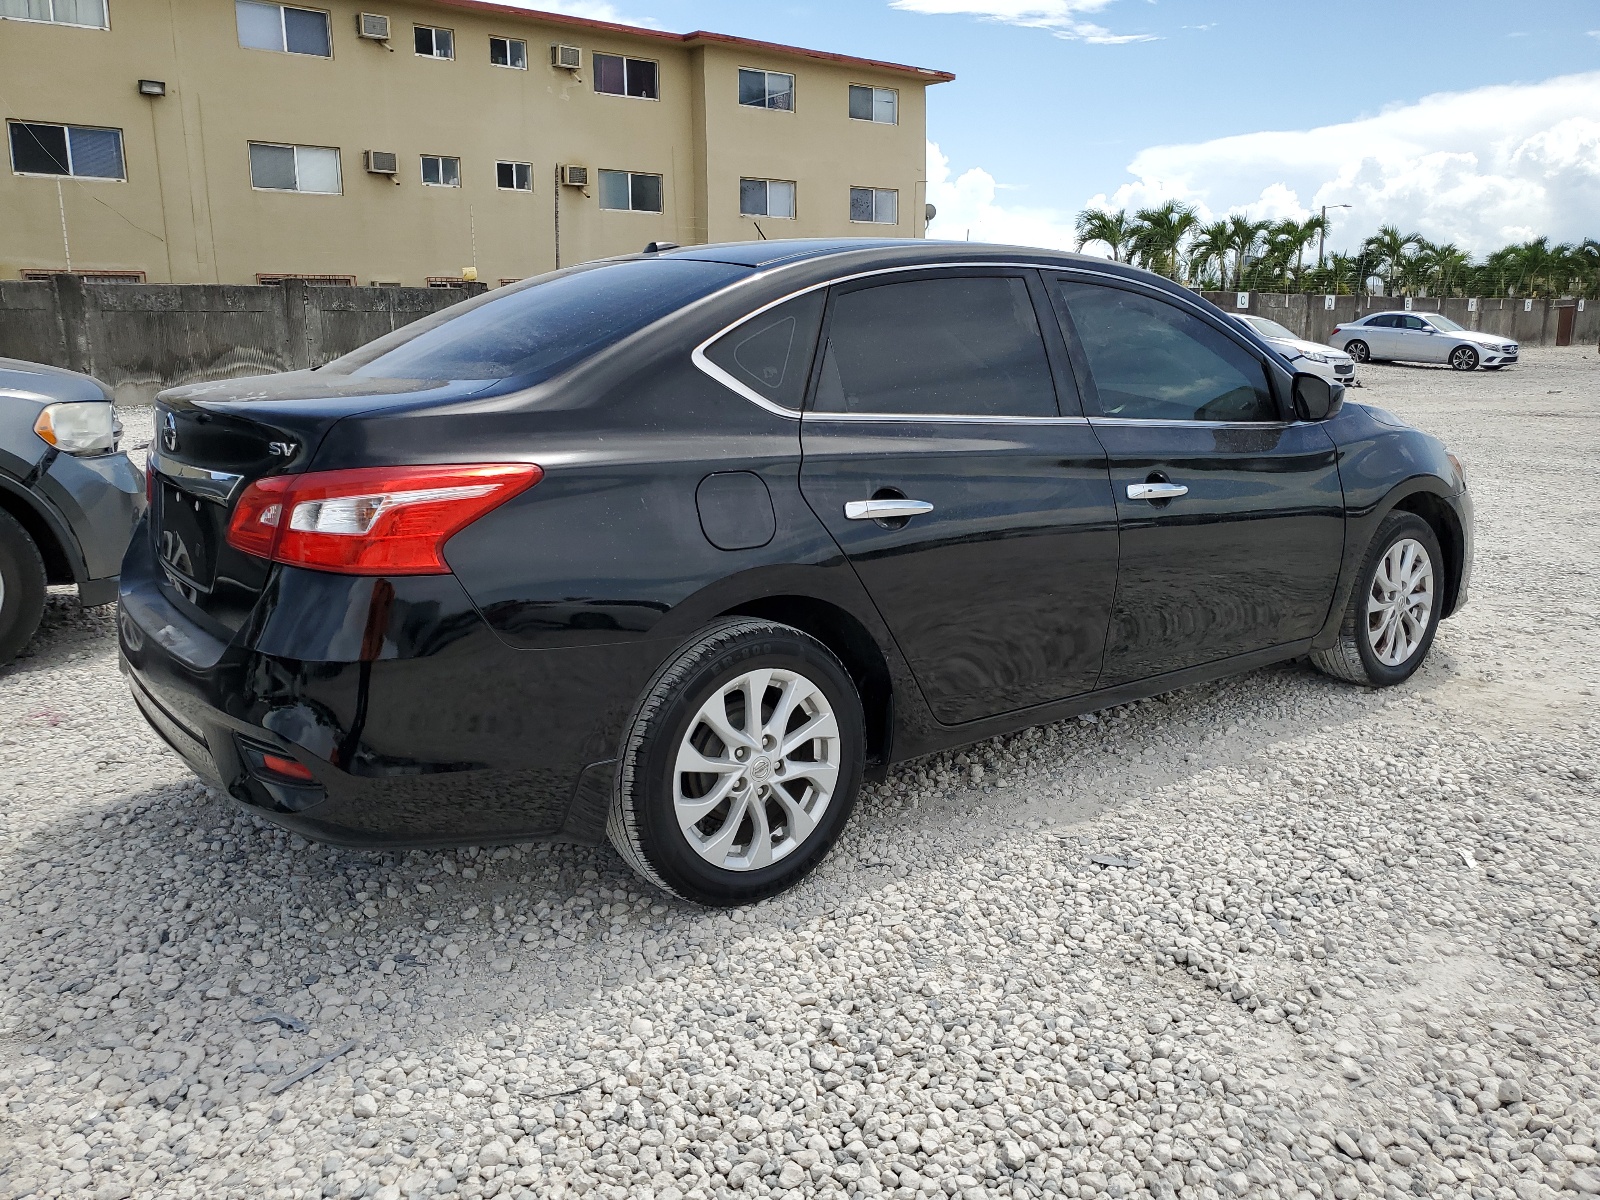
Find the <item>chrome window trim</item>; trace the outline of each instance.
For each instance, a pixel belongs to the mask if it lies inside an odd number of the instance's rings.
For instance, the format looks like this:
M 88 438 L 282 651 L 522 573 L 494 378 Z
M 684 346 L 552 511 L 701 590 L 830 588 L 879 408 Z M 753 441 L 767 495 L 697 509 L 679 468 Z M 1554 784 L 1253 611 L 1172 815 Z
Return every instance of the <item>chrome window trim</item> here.
M 899 421 L 935 421 L 961 423 L 976 421 L 1078 423 L 1086 421 L 1083 417 L 1029 417 L 1023 416 L 991 417 L 960 415 L 879 414 L 863 413 L 841 414 L 820 414 L 788 409 L 761 396 L 709 360 L 705 352 L 710 345 L 735 329 L 779 305 L 817 290 L 862 279 L 914 271 L 972 268 L 1041 269 L 1038 263 L 1007 261 L 959 261 L 922 263 L 874 269 L 837 277 L 795 290 L 765 304 L 719 330 L 696 346 L 690 354 L 695 366 L 710 377 L 761 408 L 780 416 L 799 421 L 803 416 L 816 419 Z
M 1136 426 L 1270 429 L 1288 427 L 1303 422 L 1222 422 L 1088 416 L 1031 417 L 1018 415 L 992 416 L 957 414 L 827 413 L 792 410 L 766 399 L 716 365 L 706 355 L 707 348 L 727 334 L 777 306 L 817 290 L 862 279 L 914 271 L 972 268 L 985 269 L 1001 268 L 1076 273 L 1135 287 L 1155 297 L 1186 308 L 1204 319 L 1210 315 L 1188 297 L 1174 295 L 1129 277 L 1075 265 L 1048 265 L 1035 262 L 988 260 L 920 263 L 872 269 L 827 280 L 803 287 L 766 303 L 701 341 L 691 352 L 692 363 L 706 375 L 762 409 L 790 420 L 966 424 L 1125 425 Z

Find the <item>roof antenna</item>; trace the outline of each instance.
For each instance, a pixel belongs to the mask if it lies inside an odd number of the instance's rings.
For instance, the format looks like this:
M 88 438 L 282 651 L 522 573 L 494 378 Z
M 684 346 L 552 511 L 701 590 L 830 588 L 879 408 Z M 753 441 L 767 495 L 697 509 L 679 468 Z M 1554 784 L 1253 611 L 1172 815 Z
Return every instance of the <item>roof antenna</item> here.
M 760 226 L 758 222 L 752 222 L 761 240 L 769 240 Z
M 666 241 L 652 241 L 644 247 L 643 253 L 650 254 L 658 254 L 666 251 L 680 248 L 677 243 Z

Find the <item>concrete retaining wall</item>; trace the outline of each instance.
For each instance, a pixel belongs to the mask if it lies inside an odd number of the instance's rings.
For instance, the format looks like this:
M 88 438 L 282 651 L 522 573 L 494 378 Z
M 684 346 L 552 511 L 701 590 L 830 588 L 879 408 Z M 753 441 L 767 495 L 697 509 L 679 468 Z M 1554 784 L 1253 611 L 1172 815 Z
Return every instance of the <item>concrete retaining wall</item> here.
M 1337 324 L 1354 320 L 1369 313 L 1405 309 L 1405 299 L 1385 296 L 1335 296 L 1330 310 L 1323 295 L 1249 293 L 1247 308 L 1237 306 L 1238 292 L 1206 291 L 1201 294 L 1227 312 L 1246 312 L 1276 321 L 1307 340 L 1325 342 Z M 1558 325 L 1558 308 L 1577 306 L 1576 300 L 1527 300 L 1502 298 L 1469 299 L 1454 298 L 1413 298 L 1412 311 L 1441 313 L 1467 328 L 1513 338 L 1522 345 L 1555 345 Z M 1573 344 L 1594 345 L 1600 342 L 1600 302 L 1586 301 L 1583 311 L 1574 313 Z
M 453 304 L 482 289 L 377 288 L 311 286 L 295 280 L 278 285 L 190 285 L 98 283 L 63 274 L 48 281 L 0 280 L 0 356 L 42 362 L 92 374 L 111 387 L 120 404 L 147 404 L 160 389 L 180 384 L 317 366 L 397 328 Z

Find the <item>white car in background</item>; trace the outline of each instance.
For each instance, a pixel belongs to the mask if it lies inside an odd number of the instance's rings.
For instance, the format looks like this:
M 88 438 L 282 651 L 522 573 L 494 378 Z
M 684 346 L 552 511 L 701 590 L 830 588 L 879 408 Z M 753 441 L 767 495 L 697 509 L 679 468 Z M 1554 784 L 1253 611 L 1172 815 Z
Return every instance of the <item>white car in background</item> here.
M 1347 385 L 1355 384 L 1355 364 L 1350 355 L 1329 346 L 1300 338 L 1285 326 L 1264 317 L 1244 314 L 1228 314 L 1255 332 L 1292 363 L 1296 369 L 1320 375 L 1331 381 Z
M 1368 315 L 1356 321 L 1344 323 L 1335 328 L 1329 340 L 1359 362 L 1378 360 L 1449 364 L 1454 370 L 1471 371 L 1481 366 L 1492 371 L 1518 362 L 1519 346 L 1514 340 L 1465 328 L 1441 314 L 1394 311 Z

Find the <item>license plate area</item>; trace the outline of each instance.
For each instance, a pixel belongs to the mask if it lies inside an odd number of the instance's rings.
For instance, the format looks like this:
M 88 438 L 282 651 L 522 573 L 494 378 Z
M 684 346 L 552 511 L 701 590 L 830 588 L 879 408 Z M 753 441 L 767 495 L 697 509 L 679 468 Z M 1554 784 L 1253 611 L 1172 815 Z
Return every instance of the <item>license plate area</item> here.
M 187 593 L 210 593 L 216 573 L 216 554 L 222 511 L 215 504 L 192 495 L 158 477 L 156 496 L 155 550 L 162 567 L 174 584 Z

